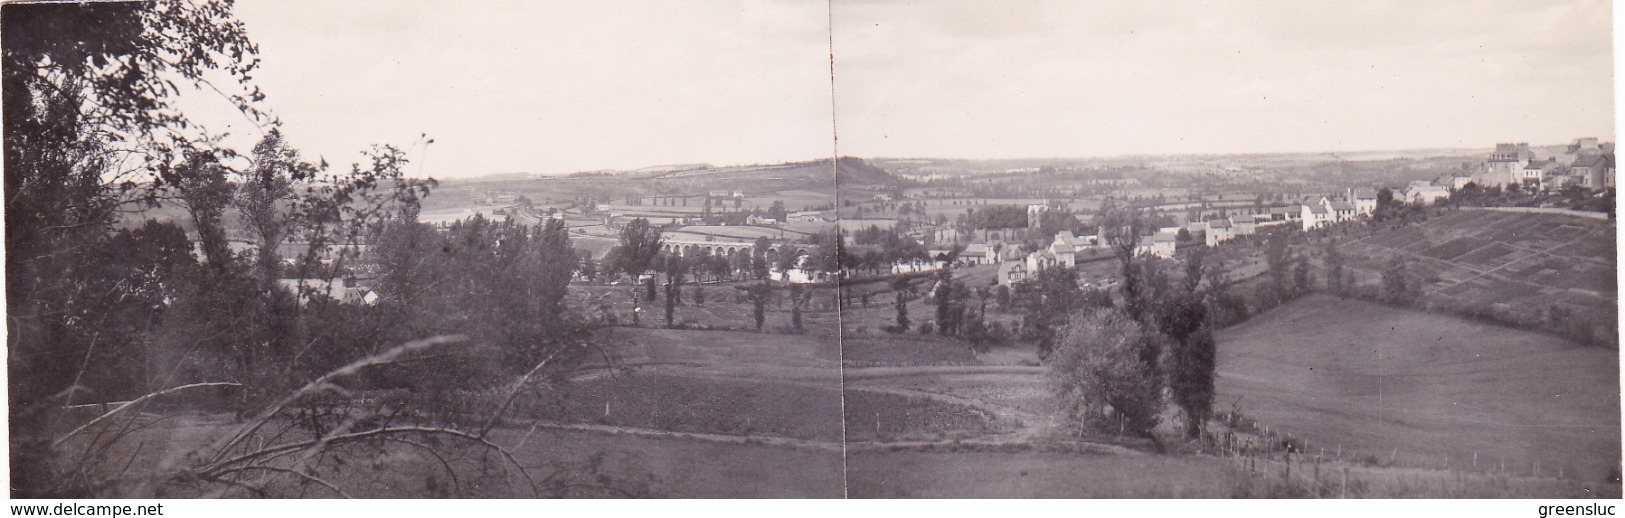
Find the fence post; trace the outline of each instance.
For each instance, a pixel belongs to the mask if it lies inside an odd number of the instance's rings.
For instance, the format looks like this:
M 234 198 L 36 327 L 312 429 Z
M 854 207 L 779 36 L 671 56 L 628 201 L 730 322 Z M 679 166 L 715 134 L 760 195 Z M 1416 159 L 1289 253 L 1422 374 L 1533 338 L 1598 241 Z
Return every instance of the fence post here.
M 1319 458 L 1316 458 L 1314 464 L 1314 482 L 1316 499 L 1321 497 L 1320 470 L 1320 462 Z
M 1348 468 L 1344 467 L 1342 470 L 1341 487 L 1341 498 L 1347 499 L 1347 488 Z

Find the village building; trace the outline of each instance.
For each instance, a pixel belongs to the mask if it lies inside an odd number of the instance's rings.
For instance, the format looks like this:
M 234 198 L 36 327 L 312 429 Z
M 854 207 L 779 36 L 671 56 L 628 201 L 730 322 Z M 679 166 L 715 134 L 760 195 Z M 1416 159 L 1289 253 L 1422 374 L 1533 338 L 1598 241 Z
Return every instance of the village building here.
M 1365 216 L 1369 216 L 1373 214 L 1377 207 L 1377 191 L 1370 188 L 1359 188 L 1355 189 L 1351 189 L 1348 194 L 1348 199 L 1353 203 L 1356 215 Z
M 1599 190 L 1612 187 L 1611 182 L 1606 176 L 1613 166 L 1611 155 L 1596 154 L 1577 158 L 1569 167 L 1569 174 L 1575 179 L 1577 184 L 1592 190 Z
M 993 247 L 985 243 L 973 243 L 966 246 L 959 256 L 959 263 L 966 265 L 978 265 L 995 264 L 997 257 Z
M 1292 205 L 1281 207 L 1274 207 L 1270 209 L 1270 217 L 1272 221 L 1296 222 L 1302 220 L 1302 214 L 1303 206 L 1299 205 Z
M 1529 147 L 1528 143 L 1499 143 L 1486 162 L 1486 166 L 1473 181 L 1482 186 L 1501 186 L 1520 182 L 1523 175 L 1523 169 L 1535 157 Z
M 1009 286 L 1025 282 L 1028 280 L 1028 270 L 1024 261 L 1015 260 L 999 262 L 997 277 L 998 285 Z
M 1334 222 L 1340 222 L 1352 220 L 1356 217 L 1356 208 L 1354 204 L 1347 201 L 1337 200 L 1327 200 L 1323 203 Z
M 1032 273 L 1036 273 L 1045 269 L 1053 267 L 1068 267 L 1073 266 L 1061 262 L 1061 258 L 1049 249 L 1045 248 L 1028 254 L 1025 259 L 1027 270 Z
M 1173 259 L 1175 255 L 1177 243 L 1176 237 L 1171 234 L 1159 233 L 1154 235 L 1142 237 L 1135 249 L 1135 255 L 1149 255 L 1169 259 Z
M 816 223 L 829 221 L 818 211 L 800 211 L 791 213 L 787 217 L 788 221 L 803 223 Z
M 1450 198 L 1450 190 L 1443 186 L 1436 185 L 1426 181 L 1413 181 L 1410 185 L 1400 192 L 1396 198 L 1406 203 L 1421 205 L 1428 205 Z
M 1306 231 L 1313 229 L 1328 223 L 1331 221 L 1331 214 L 1327 209 L 1325 205 L 1318 203 L 1309 203 L 1299 206 L 1302 208 L 1301 215 L 1301 221 L 1302 229 Z
M 1473 179 L 1471 176 L 1449 175 L 1444 175 L 1434 180 L 1433 184 L 1442 186 L 1450 190 L 1458 191 L 1465 187 L 1468 183 L 1472 183 Z
M 1205 240 L 1205 244 L 1210 247 L 1216 246 L 1220 243 L 1230 240 L 1234 237 L 1231 221 L 1226 219 L 1215 219 L 1206 222 Z
M 1092 236 L 1075 236 L 1071 231 L 1065 230 L 1058 232 L 1052 242 L 1052 250 L 1059 253 L 1063 250 L 1070 254 L 1075 254 L 1102 246 L 1103 238 L 1103 230 L 1097 229 L 1097 234 Z
M 1596 137 L 1578 138 L 1568 146 L 1565 152 L 1554 158 L 1563 166 L 1572 166 L 1582 158 L 1592 156 L 1602 155 L 1604 152 L 1603 146 Z
M 749 225 L 772 226 L 777 225 L 779 222 L 774 218 L 763 217 L 763 216 L 752 215 L 747 217 L 746 222 Z
M 1233 237 L 1245 236 L 1254 234 L 1258 225 L 1258 215 L 1237 215 L 1231 217 L 1229 220 L 1231 227 L 1231 233 Z M 1265 221 L 1269 221 L 1266 215 Z
M 1538 190 L 1546 187 L 1544 184 L 1545 179 L 1556 171 L 1559 166 L 1556 159 L 1548 159 L 1546 160 L 1533 160 L 1524 166 L 1520 180 L 1523 187 L 1532 190 Z

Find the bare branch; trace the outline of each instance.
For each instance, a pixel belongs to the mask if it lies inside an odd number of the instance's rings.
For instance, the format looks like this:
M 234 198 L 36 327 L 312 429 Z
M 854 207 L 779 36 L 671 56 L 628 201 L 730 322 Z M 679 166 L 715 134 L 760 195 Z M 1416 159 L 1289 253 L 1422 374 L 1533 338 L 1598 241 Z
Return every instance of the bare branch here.
M 59 446 L 70 438 L 118 413 L 155 398 L 176 392 L 196 388 L 216 386 L 226 386 L 241 387 L 240 383 L 228 382 L 205 382 L 174 387 L 145 395 L 122 405 L 106 413 L 79 427 L 53 442 L 53 446 Z
M 403 427 L 383 428 L 328 437 L 270 447 L 230 458 L 198 469 L 197 473 L 210 477 L 217 477 L 234 469 L 227 467 L 249 462 L 263 457 L 281 454 L 321 444 L 336 445 L 377 437 L 386 437 L 390 435 L 414 433 L 432 435 L 445 435 L 474 442 L 499 453 L 511 464 L 515 467 L 531 488 L 533 496 L 539 496 L 537 485 L 529 473 L 510 451 L 482 437 L 453 429 L 436 427 L 404 426 Z
M 501 404 L 481 429 L 479 436 L 485 437 L 505 413 L 516 397 L 533 376 L 545 368 L 547 364 L 559 354 L 572 346 L 566 346 L 555 350 L 519 379 L 510 387 L 506 396 Z
M 458 334 L 432 337 L 407 343 L 380 354 L 361 359 L 324 375 L 285 397 L 267 408 L 253 420 L 246 424 L 235 434 L 215 447 L 214 461 L 221 459 L 230 449 L 255 432 L 275 415 L 279 413 L 290 404 L 311 393 L 329 386 L 333 380 L 352 375 L 367 367 L 394 362 L 399 358 L 413 352 L 441 345 L 463 342 L 467 338 Z
M 252 470 L 258 470 L 292 474 L 300 477 L 306 480 L 323 486 L 344 498 L 349 499 L 355 498 L 350 495 L 337 486 L 318 477 L 296 470 L 271 466 L 257 465 L 249 465 L 230 469 L 219 473 L 220 476 Z

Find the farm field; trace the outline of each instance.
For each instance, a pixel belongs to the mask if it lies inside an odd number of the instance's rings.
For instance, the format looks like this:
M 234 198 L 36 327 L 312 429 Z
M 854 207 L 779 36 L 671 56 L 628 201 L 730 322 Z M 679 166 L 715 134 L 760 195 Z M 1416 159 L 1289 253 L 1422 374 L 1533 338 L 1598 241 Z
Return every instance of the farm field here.
M 848 482 L 853 498 L 1220 498 L 1231 496 L 1226 460 L 1208 457 L 1177 457 L 1146 454 L 1107 454 L 1036 452 L 953 451 L 896 451 L 892 452 L 854 452 L 848 459 Z
M 1238 407 L 1246 418 L 1306 441 L 1311 452 L 1340 450 L 1343 456 L 1401 465 L 1554 476 L 1591 482 L 1617 476 L 1621 458 L 1620 428 L 1619 365 L 1617 351 L 1577 345 L 1557 338 L 1450 317 L 1387 307 L 1315 294 L 1218 333 L 1218 409 Z
M 1564 307 L 1580 322 L 1612 323 L 1618 320 L 1617 257 L 1614 223 L 1561 215 L 1512 213 L 1486 210 L 1457 210 L 1412 226 L 1351 240 L 1339 246 L 1349 258 L 1348 264 L 1361 278 L 1376 279 L 1393 256 L 1405 257 L 1409 268 L 1423 277 L 1425 299 L 1463 305 L 1504 305 L 1507 311 L 1517 308 L 1535 318 L 1555 307 Z M 1611 336 L 1614 324 L 1593 332 Z

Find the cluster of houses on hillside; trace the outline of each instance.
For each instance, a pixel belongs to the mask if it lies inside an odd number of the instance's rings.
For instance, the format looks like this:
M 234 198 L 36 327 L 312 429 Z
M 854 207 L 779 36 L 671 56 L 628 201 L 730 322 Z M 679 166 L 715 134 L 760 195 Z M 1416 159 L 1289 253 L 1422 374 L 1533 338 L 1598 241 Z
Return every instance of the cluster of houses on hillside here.
M 1564 152 L 1540 160 L 1526 143 L 1498 144 L 1476 173 L 1447 175 L 1433 180 L 1414 181 L 1405 187 L 1393 190 L 1394 200 L 1409 204 L 1430 205 L 1445 200 L 1471 182 L 1482 187 L 1510 186 L 1533 191 L 1550 191 L 1573 186 L 1599 191 L 1615 188 L 1614 144 L 1583 137 L 1570 143 Z M 1190 235 L 1203 235 L 1203 244 L 1211 247 L 1236 238 L 1251 235 L 1269 226 L 1286 226 L 1308 230 L 1372 215 L 1378 207 L 1378 191 L 1371 188 L 1355 188 L 1334 196 L 1315 196 L 1292 205 L 1272 207 L 1252 214 L 1238 214 L 1190 222 L 1184 228 Z M 1045 268 L 1075 266 L 1078 256 L 1106 246 L 1101 235 L 1080 237 L 1061 231 L 1050 246 L 1040 250 L 1023 252 L 1018 245 L 997 254 L 985 244 L 970 244 L 959 258 L 963 264 L 999 264 L 997 282 L 1006 285 L 1023 282 Z M 1141 238 L 1135 253 L 1173 259 L 1178 244 L 1176 227 Z M 1028 208 L 1030 217 L 1043 210 L 1041 205 Z
M 1580 138 L 1568 145 L 1565 151 L 1541 160 L 1527 143 L 1500 143 L 1478 172 L 1470 176 L 1469 180 L 1483 187 L 1513 185 L 1532 190 L 1554 190 L 1573 185 L 1592 190 L 1601 190 L 1615 187 L 1614 143 L 1599 142 L 1597 138 Z

